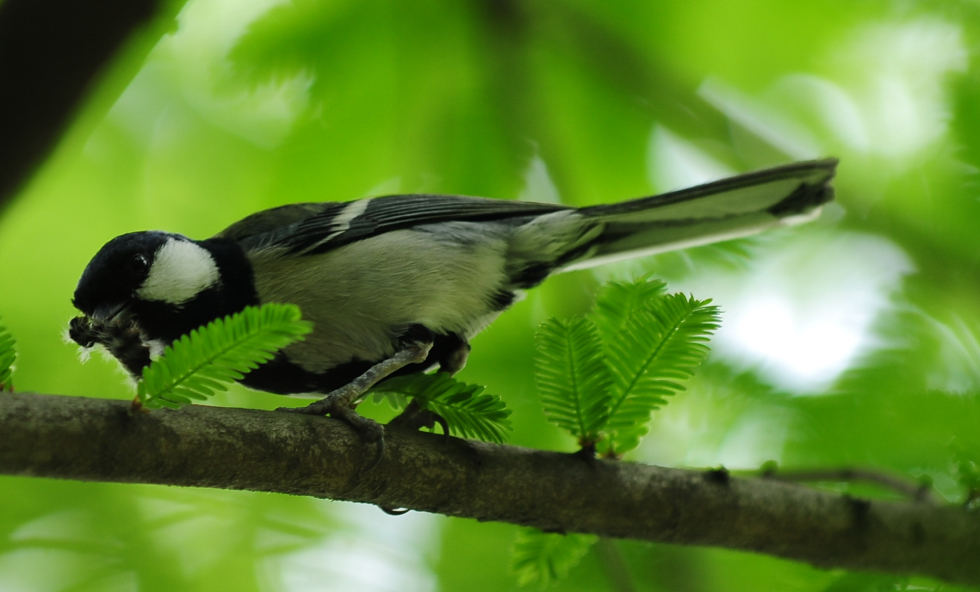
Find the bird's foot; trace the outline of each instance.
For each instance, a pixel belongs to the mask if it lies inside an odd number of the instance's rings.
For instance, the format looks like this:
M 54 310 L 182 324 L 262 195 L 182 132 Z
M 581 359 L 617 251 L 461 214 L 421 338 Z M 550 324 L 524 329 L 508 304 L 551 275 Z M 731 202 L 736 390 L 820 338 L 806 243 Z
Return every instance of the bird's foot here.
M 376 445 L 375 455 L 369 464 L 367 470 L 373 469 L 384 456 L 384 427 L 372 419 L 359 415 L 354 408 L 345 400 L 346 393 L 341 391 L 346 387 L 342 388 L 332 392 L 326 397 L 305 407 L 295 408 L 280 407 L 278 411 L 311 415 L 328 416 L 342 421 L 354 429 L 365 443 Z
M 331 398 L 339 389 L 323 399 L 305 407 L 295 408 L 282 407 L 275 410 L 284 412 L 333 417 L 346 423 L 356 430 L 362 438 L 369 443 L 377 442 L 383 439 L 383 427 L 376 422 L 359 414 L 347 403 L 341 397 Z
M 414 399 L 401 413 L 390 421 L 388 425 L 393 426 L 404 427 L 414 430 L 418 430 L 424 427 L 432 430 L 436 424 L 440 425 L 444 435 L 449 436 L 449 426 L 447 421 L 441 415 L 430 410 L 422 409 Z
M 393 426 L 406 427 L 413 430 L 418 430 L 424 427 L 432 430 L 436 424 L 441 426 L 443 433 L 447 438 L 450 434 L 449 425 L 445 418 L 433 411 L 422 408 L 416 400 L 412 400 L 409 404 L 400 414 L 390 421 L 388 425 Z M 459 344 L 439 361 L 440 365 L 439 372 L 453 376 L 465 366 L 471 347 L 462 337 L 456 336 Z
M 384 453 L 384 429 L 380 424 L 355 412 L 357 401 L 376 383 L 409 364 L 419 363 L 425 360 L 432 345 L 431 341 L 426 343 L 412 342 L 407 344 L 391 357 L 371 367 L 363 374 L 346 385 L 329 393 L 322 399 L 302 408 L 280 408 L 276 411 L 322 416 L 327 415 L 345 422 L 357 431 L 367 443 L 377 443 L 377 453 L 369 469 L 377 465 Z

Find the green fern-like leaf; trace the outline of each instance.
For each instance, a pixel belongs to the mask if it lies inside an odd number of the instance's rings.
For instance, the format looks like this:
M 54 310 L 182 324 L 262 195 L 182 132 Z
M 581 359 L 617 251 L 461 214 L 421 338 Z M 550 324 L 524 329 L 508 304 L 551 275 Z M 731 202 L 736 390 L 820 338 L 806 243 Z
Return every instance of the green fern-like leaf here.
M 259 308 L 249 307 L 238 313 L 214 321 L 183 336 L 166 348 L 163 355 L 144 369 L 137 393 L 137 399 L 146 407 L 176 407 L 212 396 L 214 392 L 227 390 L 227 385 L 272 358 L 278 350 L 300 339 L 312 330 L 312 324 L 302 320 L 298 306 L 286 304 L 267 304 Z
M 483 393 L 485 387 L 461 382 L 445 373 L 438 372 L 433 374 L 417 374 L 392 378 L 374 387 L 373 392 L 387 396 L 400 394 L 414 399 L 422 408 L 442 416 L 448 424 L 453 435 L 466 438 L 473 438 L 494 443 L 503 443 L 511 428 L 510 411 L 498 396 Z
M 604 343 L 613 343 L 619 338 L 619 334 L 638 310 L 646 310 L 650 304 L 666 293 L 666 285 L 662 280 L 642 278 L 632 282 L 609 282 L 603 285 L 598 292 L 593 316 Z
M 5 387 L 9 387 L 13 364 L 16 359 L 16 354 L 15 341 L 12 336 L 4 326 L 0 326 L 0 391 L 4 390 Z
M 536 584 L 542 589 L 566 577 L 569 571 L 578 564 L 598 539 L 596 535 L 574 534 L 563 535 L 544 533 L 538 530 L 529 528 L 521 531 L 515 544 L 512 555 L 512 569 L 517 575 L 520 586 Z
M 583 447 L 594 443 L 600 439 L 600 431 L 607 421 L 609 409 L 609 389 L 613 381 L 603 355 L 602 343 L 595 325 L 590 319 L 580 318 L 568 321 L 552 318 L 541 325 L 536 333 L 537 356 L 535 362 L 535 376 L 545 414 L 551 422 L 575 436 Z
M 619 334 L 619 338 L 607 343 L 608 361 L 613 380 L 612 396 L 607 428 L 611 435 L 611 450 L 618 455 L 637 446 L 640 438 L 646 433 L 651 412 L 665 403 L 666 397 L 684 389 L 683 383 L 706 356 L 708 351 L 707 342 L 711 334 L 718 326 L 719 313 L 717 307 L 709 305 L 710 300 L 699 301 L 681 294 L 661 295 L 648 302 L 648 307 L 636 309 Z

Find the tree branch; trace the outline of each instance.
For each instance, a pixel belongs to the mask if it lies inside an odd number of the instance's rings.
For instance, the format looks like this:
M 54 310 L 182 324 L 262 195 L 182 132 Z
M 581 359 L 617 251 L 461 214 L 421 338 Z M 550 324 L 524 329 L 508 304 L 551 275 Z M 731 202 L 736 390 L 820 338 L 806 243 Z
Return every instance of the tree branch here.
M 1 394 L 0 399 L 0 474 L 252 490 L 322 497 L 532 526 L 548 531 L 594 533 L 605 536 L 684 544 L 707 545 L 759 552 L 827 567 L 927 575 L 967 584 L 980 584 L 980 515 L 957 507 L 910 502 L 870 501 L 770 480 L 733 478 L 723 471 L 700 472 L 602 460 L 588 460 L 573 455 L 494 445 L 396 429 L 388 429 L 384 457 L 374 470 L 364 471 L 376 452 L 343 423 L 326 418 L 252 410 L 200 406 L 131 414 L 129 402 L 32 394 Z

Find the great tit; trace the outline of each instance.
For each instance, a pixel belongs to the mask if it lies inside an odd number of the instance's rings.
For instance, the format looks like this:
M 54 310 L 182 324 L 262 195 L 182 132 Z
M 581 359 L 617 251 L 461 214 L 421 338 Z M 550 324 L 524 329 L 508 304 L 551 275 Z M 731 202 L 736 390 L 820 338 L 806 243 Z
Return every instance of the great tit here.
M 171 341 L 199 326 L 252 305 L 274 302 L 295 303 L 314 327 L 310 334 L 240 380 L 245 386 L 274 393 L 328 395 L 303 411 L 340 416 L 379 437 L 379 428 L 350 411 L 366 389 L 388 375 L 426 371 L 438 365 L 442 371 L 454 373 L 465 365 L 470 340 L 520 297 L 551 274 L 649 254 L 736 238 L 812 219 L 832 196 L 836 159 L 797 163 L 745 174 L 687 189 L 615 204 L 575 208 L 561 205 L 446 195 L 411 194 L 369 198 L 343 203 L 304 203 L 281 206 L 248 216 L 211 238 L 198 241 L 170 232 L 146 231 L 124 234 L 106 243 L 86 267 L 74 292 L 73 305 L 84 314 L 71 322 L 70 337 L 83 347 L 102 345 L 135 376 Z

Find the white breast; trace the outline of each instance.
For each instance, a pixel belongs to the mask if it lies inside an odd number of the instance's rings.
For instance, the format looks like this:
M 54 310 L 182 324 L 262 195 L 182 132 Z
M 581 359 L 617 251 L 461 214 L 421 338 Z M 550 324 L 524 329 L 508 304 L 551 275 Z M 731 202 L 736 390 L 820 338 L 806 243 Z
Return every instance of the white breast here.
M 505 273 L 506 234 L 496 237 L 485 232 L 471 235 L 472 240 L 460 240 L 456 233 L 450 241 L 445 234 L 428 231 L 424 228 L 395 231 L 349 244 L 322 255 L 282 258 L 282 253 L 273 250 L 251 254 L 258 296 L 262 302 L 288 302 L 300 305 L 305 318 L 314 322 L 314 330 L 305 340 L 287 348 L 285 354 L 309 371 L 319 372 L 353 359 L 379 360 L 394 353 L 396 342 L 393 332 L 414 324 L 421 324 L 436 332 L 455 332 L 470 338 L 497 316 L 491 298 L 508 283 Z

